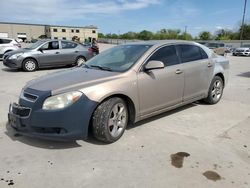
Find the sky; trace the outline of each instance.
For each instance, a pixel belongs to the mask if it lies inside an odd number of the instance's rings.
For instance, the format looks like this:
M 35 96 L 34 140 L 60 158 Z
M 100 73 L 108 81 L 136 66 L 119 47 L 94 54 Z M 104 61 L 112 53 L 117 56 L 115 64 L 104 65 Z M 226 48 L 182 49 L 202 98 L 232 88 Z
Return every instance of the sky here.
M 170 29 L 180 29 L 183 31 L 187 25 L 187 32 L 191 33 L 193 36 L 197 36 L 200 32 L 206 30 L 213 33 L 217 30 L 223 28 L 234 30 L 238 28 L 241 22 L 243 13 L 244 0 L 90 0 L 17 0 L 0 0 L 0 22 L 14 22 L 59 25 L 81 26 L 94 25 L 98 27 L 100 33 L 112 33 L 121 34 L 130 31 L 138 32 L 144 30 L 148 30 L 155 32 L 163 28 Z M 250 23 L 250 0 L 248 0 L 246 14 L 246 22 Z

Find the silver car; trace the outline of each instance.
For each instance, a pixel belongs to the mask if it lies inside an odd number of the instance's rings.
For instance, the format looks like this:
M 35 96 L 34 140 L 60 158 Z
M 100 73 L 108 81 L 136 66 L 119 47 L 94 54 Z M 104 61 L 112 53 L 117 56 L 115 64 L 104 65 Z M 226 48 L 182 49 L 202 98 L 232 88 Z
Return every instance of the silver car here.
M 232 55 L 233 53 L 233 56 L 250 56 L 250 48 L 246 47 L 242 48 L 237 48 L 233 51 Z
M 85 47 L 81 44 L 70 41 L 64 40 L 40 40 L 33 44 L 32 44 L 26 48 L 7 53 L 3 57 L 3 62 L 5 66 L 12 68 L 21 68 L 26 71 L 34 71 L 39 68 L 50 67 L 56 67 L 68 65 L 79 65 L 85 63 L 89 59 L 93 57 L 93 53 L 91 49 Z
M 180 41 L 165 41 L 155 42 L 154 41 L 121 45 L 110 49 L 103 52 L 86 62 L 83 66 L 45 76 L 29 82 L 23 89 L 20 96 L 19 102 L 11 104 L 8 116 L 10 125 L 21 134 L 43 138 L 52 139 L 86 139 L 91 130 L 94 136 L 99 140 L 110 143 L 119 139 L 123 134 L 128 124 L 132 124 L 141 120 L 184 105 L 202 99 L 210 104 L 215 104 L 220 101 L 223 91 L 228 79 L 229 61 L 223 57 L 217 55 L 211 50 L 204 46 L 194 42 Z

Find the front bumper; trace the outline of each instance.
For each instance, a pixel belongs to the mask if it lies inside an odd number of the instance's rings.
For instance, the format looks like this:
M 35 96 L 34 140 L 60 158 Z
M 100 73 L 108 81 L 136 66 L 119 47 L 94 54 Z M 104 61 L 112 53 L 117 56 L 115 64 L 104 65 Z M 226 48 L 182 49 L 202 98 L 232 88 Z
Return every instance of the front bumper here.
M 84 94 L 79 100 L 70 106 L 64 109 L 58 110 L 53 110 L 47 111 L 42 109 L 42 105 L 45 99 L 50 96 L 50 92 L 43 92 L 29 89 L 28 92 L 39 96 L 37 100 L 34 102 L 20 98 L 19 104 L 11 104 L 8 115 L 9 125 L 13 128 L 19 133 L 23 135 L 45 139 L 54 140 L 71 140 L 86 139 L 88 135 L 88 129 L 92 114 L 97 105 L 97 103 L 88 99 Z M 25 108 L 26 112 L 22 111 Z
M 3 64 L 8 67 L 11 68 L 21 68 L 22 66 L 22 62 L 21 64 L 20 60 L 16 59 L 12 59 L 4 58 L 3 60 Z

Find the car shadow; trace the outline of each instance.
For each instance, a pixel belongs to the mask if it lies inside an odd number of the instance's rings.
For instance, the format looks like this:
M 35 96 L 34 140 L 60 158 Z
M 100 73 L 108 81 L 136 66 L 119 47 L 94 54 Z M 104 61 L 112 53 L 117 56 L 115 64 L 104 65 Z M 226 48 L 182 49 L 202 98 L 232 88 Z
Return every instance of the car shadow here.
M 24 136 L 18 133 L 13 129 L 10 127 L 8 123 L 6 123 L 6 129 L 5 133 L 11 140 L 20 142 L 25 144 L 28 145 L 40 148 L 49 149 L 53 150 L 54 149 L 67 149 L 71 148 L 82 147 L 75 141 L 56 141 L 46 140 L 30 137 Z
M 249 78 L 250 78 L 250 72 L 245 72 L 243 73 L 237 75 L 239 76 Z
M 6 68 L 2 68 L 2 71 L 7 72 L 13 73 L 20 72 L 20 69 L 16 69 Z
M 153 116 L 140 121 L 132 125 L 130 125 L 125 129 L 128 130 L 133 129 L 147 123 L 149 123 L 153 121 L 158 120 L 179 112 L 182 111 L 186 110 L 199 105 L 200 104 L 204 105 L 203 104 L 202 102 L 193 102 L 195 103 L 188 104 L 184 106 L 178 108 L 165 112 L 158 115 Z
M 57 70 L 64 70 L 72 68 L 74 68 L 74 66 L 64 66 L 60 67 L 53 67 L 45 68 L 41 68 L 35 71 L 35 72 L 39 71 L 37 72 L 42 71 Z M 5 72 L 14 73 L 20 72 L 24 72 L 24 73 L 26 72 L 21 69 L 9 68 L 5 67 L 7 68 L 2 68 L 1 70 Z M 27 73 L 29 73 L 28 71 Z

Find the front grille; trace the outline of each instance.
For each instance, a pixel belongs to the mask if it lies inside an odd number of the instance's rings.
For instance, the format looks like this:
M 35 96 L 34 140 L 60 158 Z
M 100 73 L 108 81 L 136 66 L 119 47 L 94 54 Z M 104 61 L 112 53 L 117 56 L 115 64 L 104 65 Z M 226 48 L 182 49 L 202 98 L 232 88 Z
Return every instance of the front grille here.
M 13 103 L 11 107 L 11 109 L 12 113 L 21 117 L 26 117 L 30 115 L 31 109 L 26 107 L 23 107 L 15 103 Z

